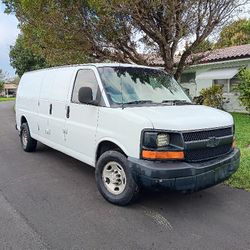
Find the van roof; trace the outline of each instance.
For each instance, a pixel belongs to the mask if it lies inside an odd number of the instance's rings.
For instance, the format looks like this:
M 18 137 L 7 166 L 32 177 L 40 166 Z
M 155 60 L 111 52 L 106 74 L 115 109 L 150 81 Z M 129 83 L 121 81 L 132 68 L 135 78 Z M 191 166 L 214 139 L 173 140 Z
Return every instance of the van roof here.
M 142 65 L 133 64 L 125 63 L 87 63 L 85 64 L 81 64 L 65 65 L 52 67 L 36 70 L 31 71 L 27 72 L 26 73 L 26 74 L 29 73 L 40 71 L 55 69 L 66 68 L 77 68 L 83 66 L 93 66 L 98 68 L 101 67 L 131 67 L 148 68 L 153 68 L 155 69 L 157 67 L 153 67 Z

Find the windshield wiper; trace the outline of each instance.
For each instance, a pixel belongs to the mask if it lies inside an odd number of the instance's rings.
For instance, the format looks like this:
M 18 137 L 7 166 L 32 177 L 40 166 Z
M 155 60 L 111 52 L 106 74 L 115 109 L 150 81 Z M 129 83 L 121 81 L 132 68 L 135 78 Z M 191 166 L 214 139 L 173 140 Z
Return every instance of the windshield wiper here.
M 189 102 L 185 100 L 163 100 L 162 103 L 168 103 L 174 105 L 193 105 L 193 103 L 191 102 Z
M 153 101 L 149 100 L 135 100 L 137 101 L 126 102 L 122 104 L 126 105 L 129 104 L 127 105 L 134 104 L 142 104 L 153 103 Z

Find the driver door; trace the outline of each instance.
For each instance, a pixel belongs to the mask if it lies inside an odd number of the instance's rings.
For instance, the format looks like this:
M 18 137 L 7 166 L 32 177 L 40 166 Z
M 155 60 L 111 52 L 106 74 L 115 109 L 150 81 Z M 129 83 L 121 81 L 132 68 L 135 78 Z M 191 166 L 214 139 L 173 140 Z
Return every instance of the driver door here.
M 101 97 L 100 91 L 95 73 L 91 68 L 87 68 L 78 70 L 72 91 L 71 97 L 67 105 L 66 123 L 65 132 L 66 144 L 72 155 L 90 165 L 94 166 L 95 152 L 95 138 L 97 126 L 99 107 L 95 105 L 87 104 L 83 104 L 79 102 L 78 95 L 80 88 L 84 87 L 88 87 L 92 89 L 93 96 L 93 100 L 99 101 Z

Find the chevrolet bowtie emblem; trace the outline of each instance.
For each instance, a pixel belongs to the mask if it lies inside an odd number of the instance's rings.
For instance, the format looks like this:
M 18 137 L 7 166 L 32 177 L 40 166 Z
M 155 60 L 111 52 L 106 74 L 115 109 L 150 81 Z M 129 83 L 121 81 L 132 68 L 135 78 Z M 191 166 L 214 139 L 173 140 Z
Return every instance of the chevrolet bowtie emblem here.
M 215 137 L 209 137 L 207 143 L 207 147 L 215 147 L 219 145 L 219 139 Z

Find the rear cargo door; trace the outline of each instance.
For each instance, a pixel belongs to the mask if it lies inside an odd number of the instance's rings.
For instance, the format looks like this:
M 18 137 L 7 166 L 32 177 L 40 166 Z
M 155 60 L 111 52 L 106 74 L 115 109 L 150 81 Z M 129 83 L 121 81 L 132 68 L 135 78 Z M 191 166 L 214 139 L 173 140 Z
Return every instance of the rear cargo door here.
M 65 117 L 66 109 L 66 104 L 69 92 L 69 88 L 71 83 L 74 71 L 70 67 L 66 68 L 51 69 L 44 71 L 45 77 L 44 75 L 43 83 L 41 87 L 40 96 L 38 104 L 39 116 L 39 135 L 44 139 L 48 140 L 48 144 L 53 143 L 56 148 L 60 148 L 65 147 L 65 129 L 66 115 Z
M 51 70 L 45 70 L 44 73 L 43 81 L 41 86 L 40 95 L 38 102 L 38 114 L 39 112 L 38 124 L 39 136 L 45 139 L 49 139 L 51 133 L 49 121 L 50 115 L 50 114 L 51 92 L 53 88 L 53 84 L 55 77 L 55 76 Z

